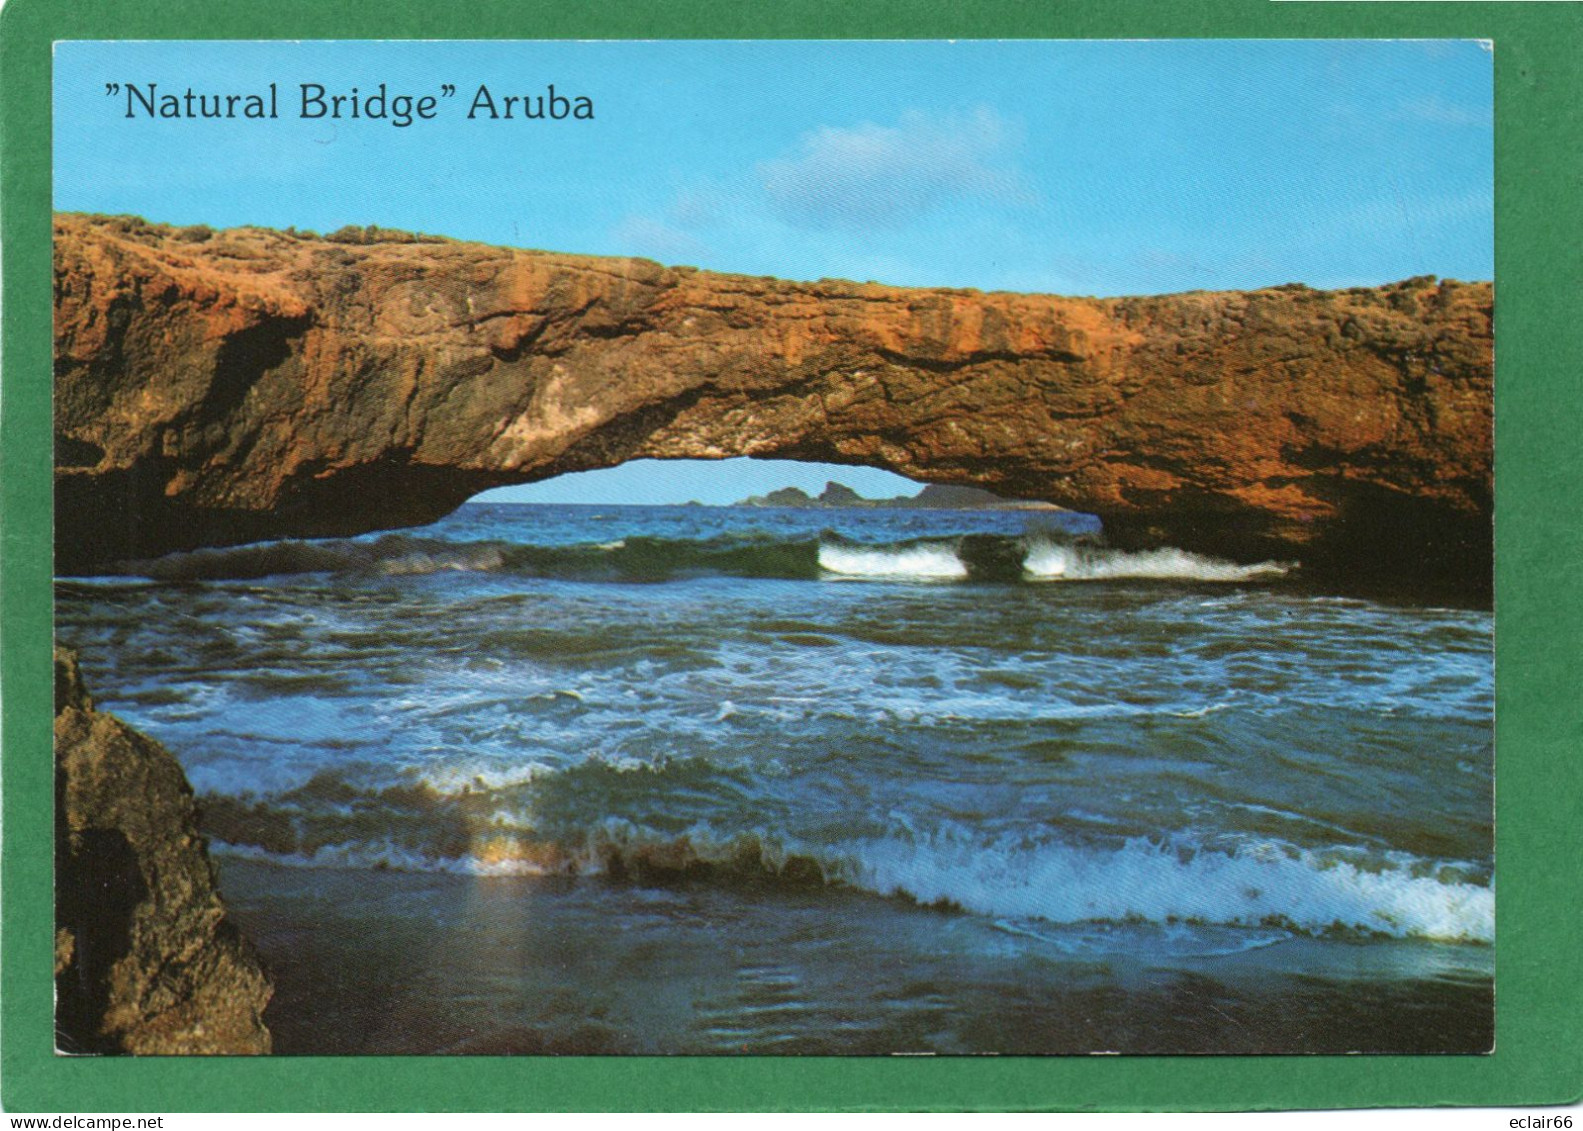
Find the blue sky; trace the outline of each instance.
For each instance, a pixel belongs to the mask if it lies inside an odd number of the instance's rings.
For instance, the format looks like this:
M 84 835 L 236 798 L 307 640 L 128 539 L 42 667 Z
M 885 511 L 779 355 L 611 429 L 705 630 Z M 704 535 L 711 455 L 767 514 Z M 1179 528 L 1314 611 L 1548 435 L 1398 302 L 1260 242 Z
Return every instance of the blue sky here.
M 741 273 L 1101 295 L 1258 287 L 1297 280 L 1318 287 L 1375 284 L 1419 274 L 1485 279 L 1493 276 L 1492 53 L 1467 41 L 659 42 L 612 43 L 60 43 L 55 56 L 55 207 L 66 210 L 140 214 L 154 221 L 329 229 L 371 223 L 496 243 L 592 254 L 635 255 Z M 110 83 L 158 84 L 158 93 L 252 93 L 279 84 L 282 115 L 277 121 L 127 120 L 125 96 L 105 93 Z M 458 88 L 427 123 L 298 119 L 298 84 L 312 82 L 335 92 L 437 94 L 446 82 Z M 479 83 L 496 95 L 540 94 L 552 82 L 560 94 L 593 99 L 593 122 L 466 119 Z M 675 500 L 725 501 L 746 493 L 730 476 L 714 498 L 674 465 L 648 468 L 642 481 L 654 490 L 676 477 Z M 872 483 L 876 495 L 904 481 Z

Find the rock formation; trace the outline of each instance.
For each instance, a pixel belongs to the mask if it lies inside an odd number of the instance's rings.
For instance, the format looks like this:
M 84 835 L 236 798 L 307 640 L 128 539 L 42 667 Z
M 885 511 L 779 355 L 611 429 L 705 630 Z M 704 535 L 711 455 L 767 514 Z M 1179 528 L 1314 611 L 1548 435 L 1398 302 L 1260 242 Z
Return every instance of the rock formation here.
M 1169 545 L 1238 560 L 1295 559 L 1320 578 L 1391 576 L 1487 591 L 1492 573 L 1492 286 L 1419 278 L 1385 287 L 1319 292 L 1295 284 L 1261 291 L 1099 299 L 750 278 L 628 260 L 553 254 L 356 230 L 336 242 L 259 229 L 169 229 L 133 219 L 59 215 L 55 227 L 57 554 L 61 572 L 179 549 L 288 536 L 343 535 L 434 520 L 483 488 L 648 458 L 783 457 L 877 466 L 930 482 L 970 485 L 1095 513 L 1119 546 Z
M 80 680 L 74 655 L 63 649 L 55 650 L 56 862 L 56 931 L 55 953 L 57 1045 L 62 1052 L 165 1054 L 269 1053 L 272 1039 L 260 1016 L 273 991 L 251 950 L 226 917 L 209 860 L 196 828 L 192 792 L 178 763 L 162 746 L 94 707 Z
M 829 480 L 819 496 L 811 496 L 799 487 L 791 486 L 770 491 L 762 496 L 750 496 L 731 505 L 753 507 L 895 509 L 944 509 L 967 510 L 998 509 L 1056 509 L 1053 504 L 1004 499 L 988 491 L 976 487 L 929 484 L 916 494 L 874 499 L 865 498 L 842 483 Z

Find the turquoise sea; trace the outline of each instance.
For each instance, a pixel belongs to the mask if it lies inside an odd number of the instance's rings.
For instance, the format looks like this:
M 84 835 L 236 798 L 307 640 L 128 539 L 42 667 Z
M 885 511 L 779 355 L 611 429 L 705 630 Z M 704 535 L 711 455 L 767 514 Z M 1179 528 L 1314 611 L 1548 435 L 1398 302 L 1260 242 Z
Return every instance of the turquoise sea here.
M 57 583 L 58 637 L 79 650 L 95 701 L 168 745 L 193 781 L 232 914 L 257 945 L 278 986 L 267 1018 L 280 1053 L 695 1053 L 1484 1052 L 1493 1043 L 1493 616 L 1487 611 L 1317 593 L 1283 562 L 1236 566 L 1166 549 L 1132 555 L 1104 548 L 1091 518 L 1047 511 L 467 505 L 438 524 L 402 533 L 200 551 Z

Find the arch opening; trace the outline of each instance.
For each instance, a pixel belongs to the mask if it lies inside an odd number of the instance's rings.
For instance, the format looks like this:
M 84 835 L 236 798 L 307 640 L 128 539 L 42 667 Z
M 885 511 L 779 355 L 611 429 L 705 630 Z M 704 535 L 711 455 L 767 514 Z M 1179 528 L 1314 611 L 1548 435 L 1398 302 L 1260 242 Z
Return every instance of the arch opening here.
M 609 468 L 561 475 L 534 483 L 493 488 L 472 497 L 474 503 L 526 503 L 612 505 L 685 505 L 724 506 L 793 489 L 815 499 L 831 484 L 846 488 L 867 501 L 913 498 L 928 484 L 886 470 L 862 466 L 779 459 L 758 459 L 744 456 L 718 460 L 633 460 Z

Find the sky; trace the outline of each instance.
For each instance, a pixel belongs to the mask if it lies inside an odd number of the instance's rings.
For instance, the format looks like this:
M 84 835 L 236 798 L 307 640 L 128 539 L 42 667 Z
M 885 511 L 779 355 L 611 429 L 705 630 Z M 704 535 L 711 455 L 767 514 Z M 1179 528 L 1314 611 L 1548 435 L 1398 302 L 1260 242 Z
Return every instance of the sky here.
M 56 45 L 54 198 L 57 210 L 139 214 L 152 221 L 314 229 L 373 224 L 521 247 L 628 256 L 753 275 L 1097 295 L 1253 288 L 1295 281 L 1322 288 L 1378 284 L 1424 273 L 1465 279 L 1493 277 L 1493 53 L 1476 41 L 1179 41 L 753 42 L 69 42 Z M 125 87 L 179 94 L 265 93 L 276 83 L 278 120 L 147 118 Z M 435 96 L 434 118 L 398 128 L 388 119 L 298 117 L 301 83 L 335 94 Z M 608 489 L 723 502 L 743 496 L 745 461 L 727 461 L 718 489 L 681 464 L 651 466 Z M 543 95 L 551 83 L 559 96 L 591 100 L 593 120 L 467 117 L 481 84 L 495 97 Z M 516 495 L 572 490 L 590 502 L 621 502 L 590 475 L 572 485 L 512 488 Z M 897 476 L 859 485 L 851 469 L 812 471 L 878 495 L 907 489 Z

